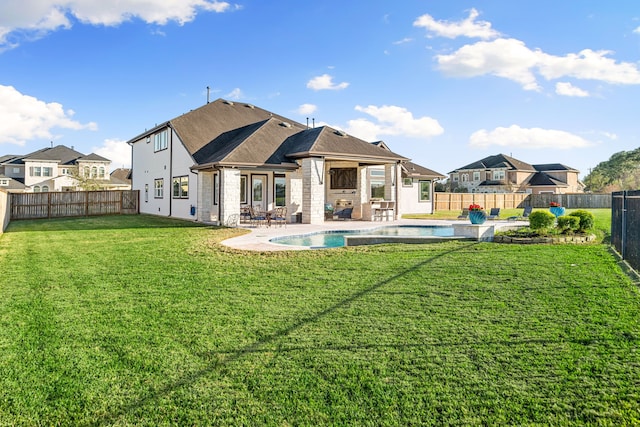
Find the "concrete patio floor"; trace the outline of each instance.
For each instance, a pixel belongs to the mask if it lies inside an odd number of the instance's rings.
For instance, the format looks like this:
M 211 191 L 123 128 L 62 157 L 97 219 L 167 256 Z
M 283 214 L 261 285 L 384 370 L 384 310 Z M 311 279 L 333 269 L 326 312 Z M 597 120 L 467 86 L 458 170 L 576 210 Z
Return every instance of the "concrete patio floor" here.
M 458 220 L 417 220 L 401 219 L 396 221 L 379 222 L 361 221 L 357 220 L 349 221 L 326 221 L 322 224 L 288 224 L 284 227 L 261 227 L 257 228 L 246 226 L 239 227 L 250 231 L 250 233 L 222 241 L 221 244 L 235 249 L 255 251 L 271 251 L 310 250 L 311 248 L 304 246 L 297 246 L 272 243 L 268 241 L 274 237 L 302 235 L 329 230 L 359 230 L 372 229 L 385 226 L 438 225 L 468 224 L 468 221 Z M 494 225 L 498 229 L 507 227 L 527 225 L 528 221 L 519 221 L 497 220 L 484 223 Z

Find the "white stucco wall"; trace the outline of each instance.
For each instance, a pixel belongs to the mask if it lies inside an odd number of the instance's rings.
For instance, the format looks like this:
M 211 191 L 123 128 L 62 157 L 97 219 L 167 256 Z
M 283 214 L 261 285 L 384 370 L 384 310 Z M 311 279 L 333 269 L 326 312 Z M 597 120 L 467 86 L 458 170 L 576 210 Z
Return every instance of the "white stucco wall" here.
M 4 190 L 0 190 L 0 234 L 2 234 L 8 225 L 10 216 L 10 197 L 8 193 Z
M 427 202 L 421 201 L 419 196 L 420 186 L 418 179 L 413 179 L 411 187 L 403 186 L 401 178 L 398 182 L 399 186 L 398 190 L 399 194 L 398 198 L 399 214 L 418 213 L 433 213 L 433 187 L 434 183 L 431 180 L 431 200 Z
M 196 219 L 196 215 L 191 215 L 191 206 L 197 206 L 198 179 L 197 174 L 191 172 L 190 168 L 195 163 L 176 134 L 170 129 L 167 149 L 154 152 L 154 139 L 152 134 L 147 143 L 146 137 L 132 144 L 132 168 L 133 174 L 132 189 L 140 191 L 140 212 L 142 213 L 176 217 L 186 219 Z M 189 184 L 188 198 L 182 199 L 173 199 L 172 190 L 172 178 L 187 175 Z M 155 198 L 154 193 L 154 183 L 156 179 L 164 179 L 164 193 L 162 198 Z

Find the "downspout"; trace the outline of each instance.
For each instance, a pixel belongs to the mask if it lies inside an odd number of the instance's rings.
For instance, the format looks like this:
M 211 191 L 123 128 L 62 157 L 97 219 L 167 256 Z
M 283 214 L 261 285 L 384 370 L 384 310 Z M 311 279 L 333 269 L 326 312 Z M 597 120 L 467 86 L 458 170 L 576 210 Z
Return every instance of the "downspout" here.
M 400 202 L 399 197 L 400 197 L 398 181 L 398 174 L 401 170 L 400 163 L 400 161 L 397 161 L 394 169 L 395 195 L 395 202 L 396 208 L 395 212 L 396 220 L 400 218 L 401 217 L 400 212 Z

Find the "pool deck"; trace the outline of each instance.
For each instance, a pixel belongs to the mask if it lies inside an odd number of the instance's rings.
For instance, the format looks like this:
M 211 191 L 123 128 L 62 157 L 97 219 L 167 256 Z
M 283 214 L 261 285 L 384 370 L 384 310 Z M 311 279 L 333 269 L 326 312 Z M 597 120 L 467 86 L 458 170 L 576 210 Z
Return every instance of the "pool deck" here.
M 360 221 L 356 220 L 350 221 L 326 221 L 322 224 L 288 224 L 284 227 L 239 227 L 250 231 L 250 233 L 222 241 L 221 244 L 238 250 L 261 251 L 277 251 L 310 250 L 310 247 L 278 244 L 269 242 L 274 237 L 302 235 L 329 230 L 361 230 L 372 229 L 387 226 L 428 226 L 462 224 L 468 224 L 468 221 L 456 220 L 432 220 L 428 219 L 418 220 L 401 219 L 396 221 L 380 222 Z M 527 225 L 528 221 L 491 220 L 484 224 L 494 225 L 496 229 L 508 227 Z

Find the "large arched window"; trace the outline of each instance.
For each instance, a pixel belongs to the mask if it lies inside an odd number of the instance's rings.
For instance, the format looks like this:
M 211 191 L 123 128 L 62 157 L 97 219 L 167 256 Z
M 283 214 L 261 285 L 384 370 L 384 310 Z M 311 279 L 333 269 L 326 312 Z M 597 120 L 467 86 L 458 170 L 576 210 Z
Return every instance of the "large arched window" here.
M 33 192 L 36 193 L 42 192 L 41 191 L 40 186 L 34 186 L 33 188 Z
M 105 168 L 104 166 L 100 166 L 99 169 L 99 173 L 98 177 L 101 179 L 104 179 L 105 177 Z
M 44 192 L 49 192 L 49 187 L 47 185 L 43 185 L 41 191 Z
M 83 170 L 84 170 L 84 177 L 89 178 L 90 176 L 90 168 L 87 166 L 85 166 Z
M 94 166 L 92 167 L 91 168 L 91 178 L 96 178 L 97 176 L 97 168 L 98 167 Z

